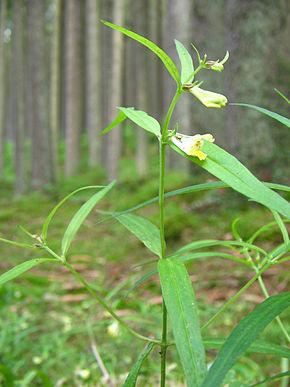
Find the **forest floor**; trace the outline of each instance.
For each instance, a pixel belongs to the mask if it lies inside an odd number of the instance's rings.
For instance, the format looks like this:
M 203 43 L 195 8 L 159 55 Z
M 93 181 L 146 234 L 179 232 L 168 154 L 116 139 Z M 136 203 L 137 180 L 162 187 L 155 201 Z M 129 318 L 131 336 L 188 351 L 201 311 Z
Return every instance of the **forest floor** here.
M 114 385 L 119 386 L 144 345 L 115 324 L 104 310 L 74 281 L 66 270 L 56 266 L 46 264 L 27 273 L 16 281 L 8 284 L 0 289 L 0 349 L 0 363 L 12 372 L 20 385 L 94 386 L 110 385 L 104 379 L 93 351 L 97 349 Z M 133 266 L 153 258 L 143 245 L 120 224 L 112 220 L 98 223 L 104 216 L 95 210 L 87 219 L 79 231 L 76 239 L 71 247 L 69 260 L 104 296 L 122 318 L 143 334 L 160 336 L 161 300 L 158 279 L 154 276 L 132 291 L 128 291 L 142 275 L 152 269 L 152 265 L 139 267 Z M 270 212 L 226 190 L 221 190 L 200 194 L 189 194 L 168 199 L 166 206 L 166 233 L 169 252 L 186 243 L 200 239 L 233 239 L 231 223 L 239 217 L 238 229 L 241 236 L 246 239 L 264 224 L 273 220 Z M 51 208 L 67 193 L 80 186 L 92 184 L 93 176 L 89 174 L 63 182 L 61 186 L 48 189 L 44 192 L 31 194 L 19 199 L 11 199 L 11 186 L 1 184 L 0 203 L 0 236 L 19 241 L 28 241 L 26 236 L 16 225 L 22 225 L 34 234 L 40 233 L 42 223 Z M 188 266 L 200 309 L 200 319 L 203 324 L 254 274 L 233 262 L 213 257 L 194 262 Z M 113 190 L 97 207 L 102 210 L 126 209 L 156 195 L 157 179 L 157 175 L 151 181 L 129 178 Z M 280 370 L 280 359 L 272 356 L 252 354 L 241 359 L 229 376 L 230 386 L 241 386 Z M 206 338 L 226 337 L 238 321 L 258 303 L 262 301 L 263 297 L 258 285 L 253 285 L 242 297 L 239 303 L 229 308 L 220 319 L 215 321 L 205 332 Z M 59 250 L 61 237 L 71 217 L 90 194 L 78 195 L 60 209 L 51 225 L 48 240 L 53 249 Z M 21 249 L 0 243 L 0 272 L 31 257 L 44 257 L 39 250 L 32 251 Z M 271 294 L 285 290 L 290 282 L 284 264 L 268 271 L 264 278 Z M 159 356 L 157 347 L 142 368 L 141 386 L 158 386 Z M 183 386 L 181 368 L 175 351 L 170 348 L 168 356 L 168 380 L 172 386 Z M 258 244 L 268 250 L 282 242 L 279 230 L 274 227 L 258 239 Z M 276 324 L 272 323 L 262 336 L 273 343 L 282 343 L 283 339 Z M 190 184 L 188 180 L 172 173 L 168 178 L 167 191 Z M 158 209 L 156 205 L 151 205 L 137 212 L 158 225 Z M 208 350 L 209 359 L 213 359 L 216 351 Z

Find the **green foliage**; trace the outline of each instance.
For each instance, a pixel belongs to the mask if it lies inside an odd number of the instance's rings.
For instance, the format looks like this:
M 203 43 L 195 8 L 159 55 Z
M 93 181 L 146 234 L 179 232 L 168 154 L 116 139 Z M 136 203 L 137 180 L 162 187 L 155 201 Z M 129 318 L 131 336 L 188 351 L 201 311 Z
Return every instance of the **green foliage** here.
M 200 332 L 198 318 L 197 305 L 189 276 L 184 265 L 179 261 L 175 259 L 163 259 L 158 262 L 158 268 L 162 290 L 162 292 L 169 315 L 174 335 L 176 345 L 184 371 L 187 383 L 189 387 L 199 386 L 205 375 L 206 371 L 205 353 Z
M 176 49 L 180 60 L 181 66 L 181 83 L 184 84 L 188 82 L 191 82 L 194 78 L 194 69 L 192 57 L 182 43 L 177 40 L 175 40 Z
M 152 342 L 146 345 L 146 346 L 140 354 L 136 362 L 130 371 L 123 386 L 126 387 L 135 387 L 136 385 L 138 375 L 140 371 L 142 365 L 144 361 L 152 350 L 154 346 Z
M 159 124 L 157 120 L 146 113 L 142 111 L 133 109 L 134 108 L 129 108 L 119 107 L 119 110 L 124 113 L 126 117 L 145 130 L 154 134 L 159 138 L 160 138 L 161 134 L 161 129 Z
M 290 292 L 286 293 L 283 293 L 270 297 L 265 301 L 257 306 L 254 310 L 239 323 L 225 342 L 212 366 L 211 367 L 201 387 L 216 387 L 220 386 L 227 372 L 231 369 L 235 362 L 247 349 L 270 322 L 287 308 L 290 306 Z

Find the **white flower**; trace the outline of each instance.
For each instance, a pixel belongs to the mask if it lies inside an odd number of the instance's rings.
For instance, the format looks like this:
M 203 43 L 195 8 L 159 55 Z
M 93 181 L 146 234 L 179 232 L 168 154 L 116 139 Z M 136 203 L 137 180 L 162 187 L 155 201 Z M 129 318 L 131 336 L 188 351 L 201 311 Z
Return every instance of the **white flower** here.
M 190 156 L 193 156 L 198 157 L 199 160 L 205 160 L 207 156 L 207 154 L 202 151 L 201 148 L 204 143 L 204 140 L 211 142 L 215 141 L 214 137 L 210 134 L 205 134 L 203 135 L 197 134 L 193 136 L 184 135 L 179 133 L 176 133 L 175 135 L 171 137 L 171 141 L 180 149 L 185 153 Z
M 119 323 L 116 321 L 113 322 L 108 326 L 107 331 L 110 336 L 114 337 L 118 337 L 120 333 Z

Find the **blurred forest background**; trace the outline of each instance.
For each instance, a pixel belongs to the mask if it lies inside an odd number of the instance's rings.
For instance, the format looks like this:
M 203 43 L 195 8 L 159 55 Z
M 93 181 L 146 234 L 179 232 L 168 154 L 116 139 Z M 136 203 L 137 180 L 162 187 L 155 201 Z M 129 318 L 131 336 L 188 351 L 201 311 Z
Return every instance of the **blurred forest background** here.
M 153 54 L 133 41 L 102 25 L 99 19 L 106 19 L 122 25 L 150 38 L 165 49 L 178 62 L 173 40 L 177 38 L 189 48 L 192 41 L 210 59 L 222 58 L 226 50 L 230 50 L 230 59 L 222 74 L 202 72 L 205 88 L 225 94 L 231 102 L 246 102 L 264 106 L 286 115 L 287 106 L 274 91 L 275 87 L 287 94 L 289 83 L 290 55 L 289 41 L 290 31 L 290 3 L 286 0 L 177 0 L 1 0 L 0 79 L 0 181 L 13 183 L 15 195 L 20 195 L 32 189 L 38 189 L 65 176 L 70 176 L 89 168 L 101 168 L 109 180 L 118 177 L 121 157 L 135 161 L 134 174 L 146 176 L 153 153 L 150 136 L 129 122 L 103 139 L 98 132 L 116 116 L 116 106 L 132 106 L 145 111 L 161 120 L 174 90 L 174 84 Z M 218 144 L 232 152 L 264 180 L 284 181 L 289 142 L 285 141 L 285 128 L 255 112 L 241 108 L 207 109 L 200 105 L 189 95 L 184 95 L 175 115 L 180 131 L 186 133 L 213 132 Z M 189 173 L 187 162 L 176 155 L 170 154 L 169 168 Z
M 103 138 L 98 132 L 116 117 L 116 106 L 131 106 L 147 112 L 161 121 L 174 92 L 174 83 L 153 54 L 137 43 L 104 26 L 99 19 L 113 21 L 150 38 L 166 50 L 179 65 L 174 45 L 175 37 L 189 48 L 192 41 L 211 60 L 222 59 L 227 49 L 231 55 L 222 74 L 203 70 L 198 78 L 205 81 L 203 88 L 225 94 L 231 102 L 252 103 L 288 116 L 287 105 L 273 89 L 277 88 L 289 96 L 290 46 L 290 2 L 286 0 L 0 0 L 0 236 L 15 241 L 32 242 L 17 225 L 22 224 L 33 234 L 39 234 L 45 217 L 61 198 L 81 186 L 105 183 L 117 177 L 119 185 L 97 206 L 100 211 L 124 210 L 155 196 L 158 185 L 157 145 L 154 138 L 128 121 Z M 70 275 L 66 270 L 52 265 L 37 268 L 0 288 L 0 386 L 3 381 L 3 369 L 22 386 L 97 386 L 120 385 L 143 347 L 143 341 L 133 341 L 129 333 L 114 324 L 111 319 Z M 118 314 L 146 335 L 160 335 L 161 309 L 160 284 L 156 276 L 135 289 L 135 284 L 149 268 L 136 265 L 152 258 L 147 249 L 117 221 L 102 222 L 103 214 L 94 210 L 81 227 L 71 248 L 69 261 L 99 291 Z M 185 133 L 213 133 L 218 145 L 230 151 L 263 180 L 283 183 L 289 181 L 289 130 L 270 118 L 244 108 L 229 106 L 223 109 L 207 109 L 189 94 L 185 94 L 177 107 L 173 122 L 179 121 L 179 131 Z M 272 213 L 258 204 L 247 200 L 230 189 L 174 196 L 166 201 L 165 229 L 168 251 L 199 239 L 233 240 L 232 220 L 242 239 L 247 240 L 264 224 L 271 224 L 256 242 L 268 251 L 282 242 L 281 230 L 273 225 Z M 194 262 L 189 266 L 200 309 L 202 325 L 254 275 L 246 267 L 215 257 Z M 250 384 L 282 369 L 278 357 L 254 354 L 237 362 L 228 380 Z M 257 285 L 253 285 L 207 332 L 208 337 L 226 337 L 241 318 L 265 298 Z M 172 152 L 168 156 L 166 191 L 206 181 L 210 176 Z M 83 191 L 60 209 L 49 231 L 49 247 L 59 252 L 61 238 L 71 218 L 92 193 Z M 27 259 L 39 257 L 38 250 L 23 250 L 8 244 L 0 243 L 0 273 Z M 271 295 L 289 289 L 289 271 L 284 263 L 271 269 L 263 276 Z M 140 386 L 158 386 L 159 370 L 159 354 L 157 348 L 143 366 Z M 168 386 L 184 386 L 181 368 L 176 351 L 168 351 Z M 281 332 L 274 322 L 261 337 L 281 345 Z M 158 205 L 151 205 L 139 212 L 155 224 L 159 222 Z M 94 354 L 96 347 L 111 377 L 106 379 Z M 211 349 L 208 353 L 211 362 L 217 352 Z

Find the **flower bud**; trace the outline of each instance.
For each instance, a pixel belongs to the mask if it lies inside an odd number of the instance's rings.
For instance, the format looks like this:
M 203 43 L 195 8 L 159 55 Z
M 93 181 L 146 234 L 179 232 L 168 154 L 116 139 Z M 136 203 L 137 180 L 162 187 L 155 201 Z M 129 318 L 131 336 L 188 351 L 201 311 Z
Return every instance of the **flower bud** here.
M 205 68 L 210 69 L 214 71 L 220 72 L 223 71 L 224 67 L 223 64 L 228 60 L 229 56 L 229 52 L 227 51 L 224 58 L 223 57 L 222 61 L 217 60 L 215 61 L 206 61 L 205 64 Z
M 185 153 L 190 156 L 193 156 L 198 157 L 199 160 L 205 160 L 207 156 L 207 154 L 202 151 L 201 148 L 204 143 L 204 140 L 211 142 L 215 141 L 214 137 L 210 134 L 205 134 L 203 135 L 197 134 L 193 136 L 189 136 L 178 133 L 176 133 L 176 135 L 171 137 L 171 141 L 180 149 Z
M 195 86 L 188 91 L 193 94 L 201 103 L 207 107 L 220 108 L 226 106 L 227 102 L 227 98 L 224 95 L 217 93 L 205 90 L 197 86 Z

